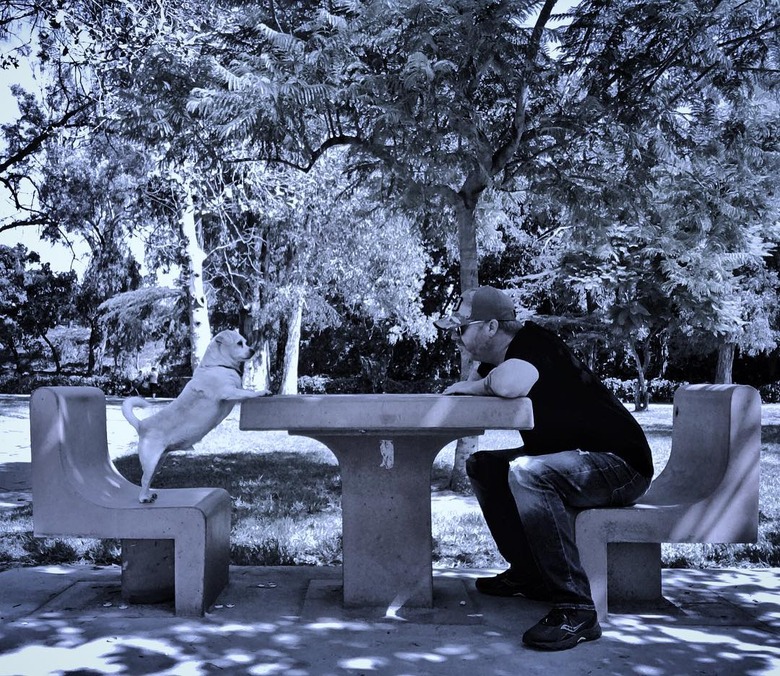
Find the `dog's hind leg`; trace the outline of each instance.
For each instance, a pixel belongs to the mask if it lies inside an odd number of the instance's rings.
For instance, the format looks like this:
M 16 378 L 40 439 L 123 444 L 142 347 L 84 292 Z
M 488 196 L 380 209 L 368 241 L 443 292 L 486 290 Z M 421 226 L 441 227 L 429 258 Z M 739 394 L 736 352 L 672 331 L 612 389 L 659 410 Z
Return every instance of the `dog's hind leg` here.
M 142 470 L 141 486 L 141 490 L 139 494 L 139 502 L 144 503 L 151 503 L 157 498 L 157 494 L 151 491 L 151 483 L 159 467 L 164 451 L 159 445 L 147 443 L 139 442 L 138 449 L 139 458 Z

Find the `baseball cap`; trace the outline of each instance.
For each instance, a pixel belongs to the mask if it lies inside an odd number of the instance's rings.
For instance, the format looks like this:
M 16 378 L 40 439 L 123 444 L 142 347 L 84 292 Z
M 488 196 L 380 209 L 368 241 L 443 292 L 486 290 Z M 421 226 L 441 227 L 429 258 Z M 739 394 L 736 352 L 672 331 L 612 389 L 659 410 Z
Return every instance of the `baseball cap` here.
M 516 316 L 514 304 L 510 297 L 501 290 L 488 286 L 482 286 L 471 292 L 467 292 L 461 296 L 455 306 L 453 313 L 434 322 L 434 325 L 441 329 L 447 330 L 474 321 L 489 321 L 493 319 L 501 321 L 514 320 Z

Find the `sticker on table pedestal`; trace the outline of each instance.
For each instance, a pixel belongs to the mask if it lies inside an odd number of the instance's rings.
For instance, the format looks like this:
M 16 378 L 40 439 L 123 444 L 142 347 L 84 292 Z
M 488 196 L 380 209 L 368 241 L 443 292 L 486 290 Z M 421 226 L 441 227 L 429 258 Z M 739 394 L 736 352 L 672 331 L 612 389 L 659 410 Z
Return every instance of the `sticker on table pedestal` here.
M 392 440 L 380 440 L 380 449 L 382 460 L 380 467 L 387 469 L 392 469 L 394 465 L 394 446 Z

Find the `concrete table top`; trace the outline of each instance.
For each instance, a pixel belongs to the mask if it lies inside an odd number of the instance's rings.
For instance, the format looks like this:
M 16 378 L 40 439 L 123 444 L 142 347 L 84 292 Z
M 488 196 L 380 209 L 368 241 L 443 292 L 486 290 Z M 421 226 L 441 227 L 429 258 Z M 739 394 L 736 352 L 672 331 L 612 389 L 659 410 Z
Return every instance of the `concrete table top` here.
M 528 398 L 502 399 L 497 397 L 453 396 L 434 394 L 354 394 L 326 395 L 283 395 L 247 400 L 241 404 L 240 429 L 245 430 L 262 430 L 315 431 L 323 433 L 358 434 L 368 431 L 400 432 L 405 430 L 424 435 L 425 431 L 492 429 L 529 429 L 533 427 L 532 404 Z
M 345 606 L 432 607 L 432 561 L 430 479 L 433 460 L 445 445 L 457 438 L 482 434 L 487 429 L 530 429 L 533 425 L 532 405 L 528 398 L 504 399 L 494 397 L 450 396 L 434 394 L 347 394 L 343 395 L 283 395 L 247 400 L 241 404 L 240 430 L 287 430 L 291 434 L 314 438 L 328 447 L 339 461 L 342 481 L 343 555 L 343 592 Z

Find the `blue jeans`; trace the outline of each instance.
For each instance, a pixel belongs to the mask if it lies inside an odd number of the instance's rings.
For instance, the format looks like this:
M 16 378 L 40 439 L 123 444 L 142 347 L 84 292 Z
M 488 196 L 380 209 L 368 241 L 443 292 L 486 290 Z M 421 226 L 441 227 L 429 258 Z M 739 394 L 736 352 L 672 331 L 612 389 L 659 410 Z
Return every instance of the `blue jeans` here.
M 505 451 L 483 451 L 472 454 L 467 463 L 467 471 L 489 528 L 503 557 L 509 562 L 513 575 L 556 606 L 589 609 L 594 609 L 589 581 L 582 567 L 576 542 L 574 524 L 577 513 L 586 508 L 623 506 L 632 504 L 642 496 L 649 486 L 650 480 L 640 474 L 624 461 L 612 453 L 572 451 L 536 456 L 519 455 L 521 448 Z

